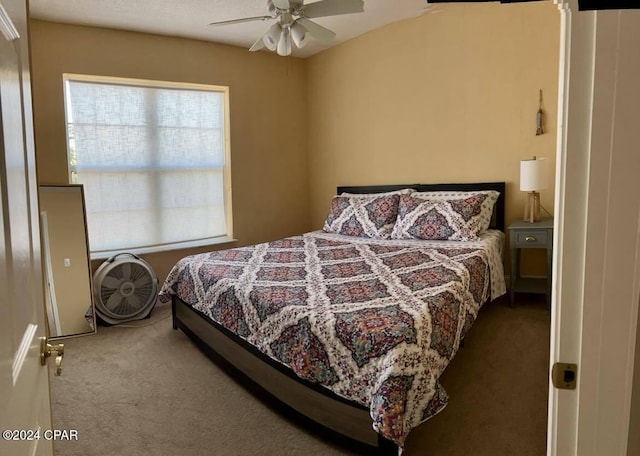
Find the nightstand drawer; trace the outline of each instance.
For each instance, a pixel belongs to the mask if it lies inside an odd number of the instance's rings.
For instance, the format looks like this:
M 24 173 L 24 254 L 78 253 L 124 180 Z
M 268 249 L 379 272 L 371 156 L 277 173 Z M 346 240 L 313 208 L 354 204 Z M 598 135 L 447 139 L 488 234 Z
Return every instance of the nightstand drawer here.
M 548 245 L 549 237 L 548 239 L 549 233 L 547 230 L 532 230 L 528 231 L 520 231 L 512 232 L 513 235 L 511 240 L 514 247 L 537 247 L 535 248 L 545 247 Z

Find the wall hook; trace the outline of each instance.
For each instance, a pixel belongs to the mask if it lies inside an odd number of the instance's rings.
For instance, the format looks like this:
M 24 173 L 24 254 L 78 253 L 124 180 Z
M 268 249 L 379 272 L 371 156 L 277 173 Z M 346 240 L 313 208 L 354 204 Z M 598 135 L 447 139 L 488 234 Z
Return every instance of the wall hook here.
M 543 96 L 542 89 L 540 89 L 539 94 L 539 108 L 536 115 L 536 135 L 542 135 L 544 132 L 543 128 L 544 120 L 544 113 L 542 107 L 543 100 Z

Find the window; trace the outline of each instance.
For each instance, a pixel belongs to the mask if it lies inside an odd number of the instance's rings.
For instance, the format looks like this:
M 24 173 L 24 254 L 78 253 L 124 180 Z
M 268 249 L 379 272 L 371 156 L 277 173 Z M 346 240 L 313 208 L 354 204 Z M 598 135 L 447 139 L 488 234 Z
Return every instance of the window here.
M 84 184 L 89 241 L 92 257 L 105 257 L 117 251 L 152 251 L 225 240 L 231 237 L 231 212 L 228 125 L 228 87 L 64 74 L 70 182 Z

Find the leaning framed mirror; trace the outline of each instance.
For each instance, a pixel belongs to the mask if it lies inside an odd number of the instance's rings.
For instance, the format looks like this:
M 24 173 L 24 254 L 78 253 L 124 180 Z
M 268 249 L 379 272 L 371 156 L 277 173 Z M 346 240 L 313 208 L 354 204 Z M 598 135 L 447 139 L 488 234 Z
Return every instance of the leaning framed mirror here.
M 71 184 L 69 185 L 39 185 L 39 194 L 43 271 L 45 287 L 45 306 L 50 339 L 96 333 L 95 313 L 92 290 L 92 283 L 83 185 Z

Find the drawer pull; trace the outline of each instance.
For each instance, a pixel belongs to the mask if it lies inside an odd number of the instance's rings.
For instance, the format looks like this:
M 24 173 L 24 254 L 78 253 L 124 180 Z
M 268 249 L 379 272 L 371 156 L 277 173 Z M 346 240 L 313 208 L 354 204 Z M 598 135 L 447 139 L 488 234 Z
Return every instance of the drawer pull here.
M 536 237 L 532 236 L 526 236 L 525 239 L 526 242 L 533 242 L 537 241 Z

